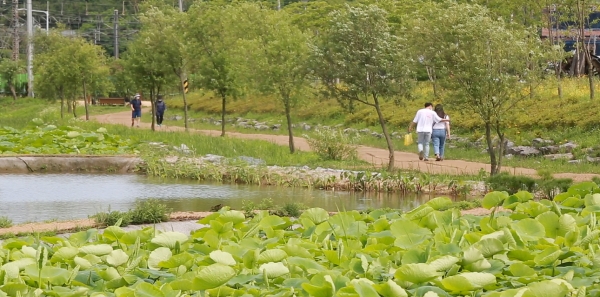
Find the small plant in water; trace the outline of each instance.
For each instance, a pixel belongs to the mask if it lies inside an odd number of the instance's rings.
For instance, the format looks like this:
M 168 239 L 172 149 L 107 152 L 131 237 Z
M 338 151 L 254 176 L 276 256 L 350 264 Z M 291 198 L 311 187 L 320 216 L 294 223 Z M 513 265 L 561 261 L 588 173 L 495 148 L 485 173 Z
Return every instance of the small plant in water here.
M 158 199 L 146 199 L 136 201 L 135 205 L 135 209 L 131 211 L 131 223 L 136 224 L 155 223 L 164 222 L 169 220 L 169 216 L 172 210 L 168 208 L 165 204 L 161 203 Z
M 12 226 L 13 224 L 12 220 L 6 216 L 0 216 L 0 228 L 8 228 Z

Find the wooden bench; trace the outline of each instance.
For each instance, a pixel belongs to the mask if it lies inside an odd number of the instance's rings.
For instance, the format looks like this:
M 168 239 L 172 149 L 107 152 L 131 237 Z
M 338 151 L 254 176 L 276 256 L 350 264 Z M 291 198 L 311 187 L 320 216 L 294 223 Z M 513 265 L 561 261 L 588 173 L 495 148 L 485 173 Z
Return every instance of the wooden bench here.
M 98 98 L 97 100 L 97 104 L 102 105 L 125 105 L 125 99 L 123 98 Z

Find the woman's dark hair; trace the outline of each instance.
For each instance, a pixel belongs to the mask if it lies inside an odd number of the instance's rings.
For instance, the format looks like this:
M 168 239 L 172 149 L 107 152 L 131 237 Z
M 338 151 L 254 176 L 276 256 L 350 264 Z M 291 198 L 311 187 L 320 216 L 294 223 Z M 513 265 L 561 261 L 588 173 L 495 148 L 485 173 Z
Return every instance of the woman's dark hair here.
M 439 104 L 435 106 L 434 110 L 440 118 L 444 119 L 446 116 L 446 115 L 443 108 L 442 104 Z

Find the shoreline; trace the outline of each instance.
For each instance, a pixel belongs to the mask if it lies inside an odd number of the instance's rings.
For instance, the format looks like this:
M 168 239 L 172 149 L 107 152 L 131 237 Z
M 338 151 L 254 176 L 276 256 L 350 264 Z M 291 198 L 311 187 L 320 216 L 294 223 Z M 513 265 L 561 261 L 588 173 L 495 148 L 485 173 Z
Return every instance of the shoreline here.
M 16 225 L 6 228 L 0 228 L 0 236 L 12 235 L 17 236 L 23 236 L 47 232 L 54 232 L 57 234 L 61 234 L 97 228 L 98 229 L 103 229 L 107 227 L 96 223 L 94 219 L 89 218 L 85 219 L 49 222 L 35 222 Z M 189 212 L 177 212 L 171 213 L 169 221 L 162 223 L 195 222 L 215 212 Z M 461 210 L 462 215 L 484 216 L 490 214 L 491 210 L 480 207 L 466 210 Z M 138 225 L 132 225 L 131 226 L 143 226 L 148 224 Z M 503 211 L 501 208 L 497 211 Z M 333 211 L 329 214 L 335 214 Z

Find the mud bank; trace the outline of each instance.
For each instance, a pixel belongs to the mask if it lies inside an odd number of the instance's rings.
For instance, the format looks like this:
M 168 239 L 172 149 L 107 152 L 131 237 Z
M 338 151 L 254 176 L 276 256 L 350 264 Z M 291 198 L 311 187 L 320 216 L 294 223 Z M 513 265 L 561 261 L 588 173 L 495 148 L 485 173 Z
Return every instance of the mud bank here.
M 16 156 L 0 156 L 0 173 L 31 173 L 35 172 L 42 173 L 71 173 L 76 172 L 99 173 L 101 172 L 105 173 L 109 172 L 118 173 L 132 173 L 143 162 L 141 158 L 134 156 L 68 156 L 64 155 L 56 156 L 49 155 L 39 156 Z

